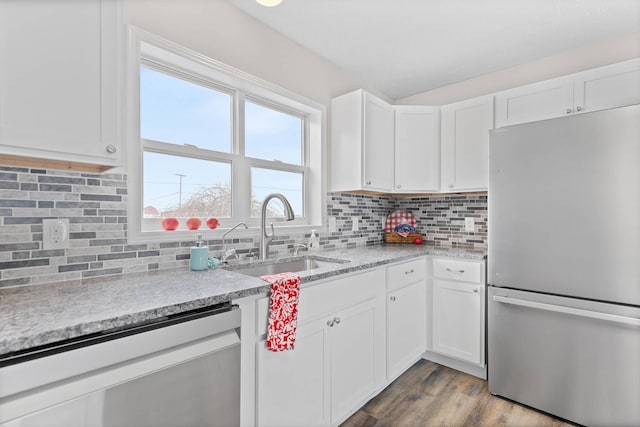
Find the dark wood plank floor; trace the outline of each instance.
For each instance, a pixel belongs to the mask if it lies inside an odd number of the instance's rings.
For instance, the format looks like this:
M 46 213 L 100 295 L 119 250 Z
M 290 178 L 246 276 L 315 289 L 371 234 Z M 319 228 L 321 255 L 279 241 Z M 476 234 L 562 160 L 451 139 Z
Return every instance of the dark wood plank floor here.
M 545 414 L 490 394 L 488 390 L 486 381 L 426 360 L 420 360 L 406 372 L 340 426 L 342 427 L 389 426 L 497 426 L 520 427 L 540 426 L 567 427 L 572 425 Z

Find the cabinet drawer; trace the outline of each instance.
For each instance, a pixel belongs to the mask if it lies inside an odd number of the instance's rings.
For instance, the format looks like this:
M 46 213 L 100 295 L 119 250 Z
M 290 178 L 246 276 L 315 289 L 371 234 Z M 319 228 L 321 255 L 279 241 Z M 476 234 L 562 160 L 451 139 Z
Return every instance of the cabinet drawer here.
M 465 261 L 448 259 L 433 259 L 433 270 L 434 277 L 458 281 L 462 281 L 482 284 L 484 281 L 484 262 Z
M 331 313 L 343 308 L 374 298 L 381 293 L 384 279 L 383 269 L 372 271 L 322 283 L 314 286 L 309 286 L 301 289 L 298 307 L 298 325 L 301 325 L 324 314 Z M 256 300 L 256 333 L 260 336 L 267 332 L 269 308 L 269 297 Z
M 419 259 L 392 266 L 386 268 L 387 290 L 392 290 L 397 289 L 420 280 L 425 280 L 426 276 L 426 262 L 424 257 Z

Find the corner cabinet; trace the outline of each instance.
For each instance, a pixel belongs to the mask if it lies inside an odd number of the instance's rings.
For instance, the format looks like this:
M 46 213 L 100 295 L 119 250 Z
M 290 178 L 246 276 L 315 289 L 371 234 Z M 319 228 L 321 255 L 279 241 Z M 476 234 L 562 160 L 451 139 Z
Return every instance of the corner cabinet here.
M 395 106 L 395 179 L 394 192 L 420 192 L 424 191 L 437 192 L 440 186 L 440 108 L 424 106 Z
M 441 108 L 442 180 L 441 192 L 478 191 L 485 191 L 488 187 L 489 139 L 489 131 L 493 129 L 493 96 L 484 96 L 452 104 L 446 105 Z
M 383 268 L 334 280 L 303 288 L 300 294 L 297 338 L 294 350 L 275 353 L 267 350 L 264 334 L 267 326 L 268 298 L 258 300 L 256 306 L 256 319 L 259 335 L 255 343 L 255 417 L 257 426 L 302 426 L 337 425 L 349 416 L 379 389 L 385 380 L 384 304 L 383 297 L 385 276 Z
M 432 318 L 432 351 L 443 355 L 482 367 L 485 365 L 485 263 L 480 261 L 464 261 L 455 259 L 435 258 L 433 262 L 433 295 Z
M 342 191 L 365 190 L 387 192 L 392 191 L 394 183 L 394 107 L 384 101 L 360 89 L 333 99 L 331 105 L 331 191 Z
M 44 0 L 0 2 L 0 39 L 5 41 L 0 47 L 0 159 L 33 158 L 51 161 L 75 162 L 105 166 L 100 171 L 120 164 L 118 101 L 118 59 L 120 12 L 120 2 L 115 0 L 89 0 L 65 2 L 52 2 Z
M 640 103 L 640 59 L 632 60 L 601 67 L 567 76 L 528 85 L 496 93 L 496 127 L 499 127 L 595 111 Z

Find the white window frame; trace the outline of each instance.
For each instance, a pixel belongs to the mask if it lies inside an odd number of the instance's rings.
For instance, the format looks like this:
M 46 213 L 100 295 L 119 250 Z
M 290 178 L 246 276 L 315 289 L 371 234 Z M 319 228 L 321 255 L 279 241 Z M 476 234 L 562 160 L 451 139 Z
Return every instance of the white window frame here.
M 325 138 L 326 120 L 326 107 L 289 91 L 133 26 L 129 25 L 126 76 L 126 119 L 127 163 L 129 179 L 128 212 L 128 240 L 132 243 L 155 241 L 187 241 L 195 239 L 196 234 L 202 233 L 205 240 L 218 238 L 241 220 L 249 225 L 249 230 L 235 229 L 234 237 L 258 236 L 259 218 L 251 218 L 250 206 L 243 202 L 250 199 L 251 191 L 250 172 L 252 166 L 288 172 L 303 172 L 303 201 L 304 217 L 290 222 L 277 222 L 279 234 L 293 234 L 306 233 L 312 228 L 324 230 L 326 222 Z M 197 231 L 179 230 L 168 232 L 161 230 L 157 219 L 151 220 L 142 218 L 143 202 L 143 151 L 175 155 L 185 155 L 193 158 L 231 163 L 233 196 L 232 201 L 232 219 L 222 219 L 219 227 L 211 231 L 204 225 Z M 230 94 L 233 100 L 231 153 L 227 153 L 194 147 L 141 139 L 140 134 L 140 69 L 141 65 L 212 89 Z M 302 119 L 303 127 L 302 165 L 295 165 L 244 156 L 244 104 L 245 98 L 252 102 Z M 155 231 L 142 231 L 145 220 L 149 224 L 153 221 Z

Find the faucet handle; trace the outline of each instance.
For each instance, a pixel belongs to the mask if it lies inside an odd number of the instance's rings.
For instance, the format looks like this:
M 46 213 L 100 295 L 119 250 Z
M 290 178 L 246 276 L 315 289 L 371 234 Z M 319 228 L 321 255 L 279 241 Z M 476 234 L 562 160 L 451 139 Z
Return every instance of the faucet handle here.
M 299 252 L 300 249 L 307 250 L 308 250 L 307 246 L 303 244 L 294 244 L 293 248 L 293 252 L 295 256 L 297 256 Z
M 225 262 L 231 258 L 237 258 L 236 248 L 232 248 L 224 252 L 224 253 L 221 260 L 223 262 Z

